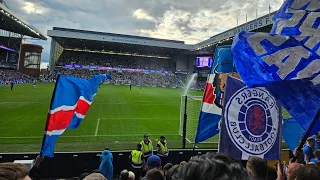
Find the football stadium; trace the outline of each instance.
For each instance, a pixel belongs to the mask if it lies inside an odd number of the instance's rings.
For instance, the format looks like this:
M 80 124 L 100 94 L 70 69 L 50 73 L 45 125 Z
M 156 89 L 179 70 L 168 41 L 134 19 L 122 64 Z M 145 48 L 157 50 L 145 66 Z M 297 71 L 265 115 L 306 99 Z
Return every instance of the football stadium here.
M 131 174 L 123 169 L 132 170 L 137 180 L 149 172 L 150 164 L 159 163 L 164 169 L 167 163 L 180 164 L 176 171 L 182 173 L 178 179 L 189 179 L 183 172 L 200 173 L 186 168 L 206 168 L 205 163 L 225 163 L 227 168 L 226 172 L 235 172 L 228 179 L 250 170 L 250 164 L 263 163 L 270 168 L 279 160 L 285 168 L 276 165 L 279 179 L 279 168 L 284 177 L 288 162 L 302 163 L 320 162 L 320 134 L 319 85 L 319 8 L 316 0 L 305 0 L 305 6 L 300 6 L 293 0 L 287 0 L 281 11 L 270 13 L 218 34 L 196 44 L 187 44 L 181 41 L 60 27 L 53 27 L 44 34 L 12 12 L 3 1 L 0 1 L 0 44 L 0 173 L 1 163 L 10 162 L 21 163 L 27 165 L 31 179 L 54 178 L 81 178 L 82 173 L 86 173 L 87 178 L 92 174 L 102 174 L 104 179 L 116 179 Z M 24 42 L 25 37 L 44 41 L 51 40 L 48 69 L 40 70 L 42 46 Z M 293 8 L 292 16 L 302 18 L 301 23 L 284 16 L 286 8 Z M 240 160 L 248 165 L 243 168 L 236 166 L 232 167 L 231 159 Z M 308 26 L 313 23 L 310 31 L 297 26 Z M 314 175 L 320 174 L 320 167 L 313 169 Z M 196 167 L 182 166 L 189 161 Z M 297 13 L 308 12 L 303 18 Z M 160 172 L 169 179 L 166 170 Z M 290 49 L 282 53 L 281 49 Z M 219 152 L 224 154 L 215 154 L 211 152 Z M 252 155 L 259 159 L 251 159 Z

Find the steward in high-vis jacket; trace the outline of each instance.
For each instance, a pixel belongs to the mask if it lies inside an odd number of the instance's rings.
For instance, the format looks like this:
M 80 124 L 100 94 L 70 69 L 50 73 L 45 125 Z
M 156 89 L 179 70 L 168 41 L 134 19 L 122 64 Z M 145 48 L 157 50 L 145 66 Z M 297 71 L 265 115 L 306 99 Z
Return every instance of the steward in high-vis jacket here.
M 142 149 L 141 150 L 145 159 L 147 160 L 147 158 L 151 156 L 153 153 L 153 147 L 152 142 L 149 138 L 148 135 L 145 134 L 144 136 L 144 140 L 140 143 L 142 145 Z
M 129 158 L 131 162 L 131 168 L 130 166 L 131 171 L 135 174 L 135 179 L 138 180 L 139 180 L 142 175 L 143 171 L 144 161 L 143 153 L 141 151 L 142 145 L 140 144 L 138 144 L 136 149 L 132 151 L 130 156 L 129 157 Z
M 162 166 L 166 164 L 167 158 L 169 153 L 166 140 L 165 136 L 161 136 L 160 139 L 160 141 L 158 141 L 157 146 L 157 156 L 159 156 L 161 160 L 162 164 Z

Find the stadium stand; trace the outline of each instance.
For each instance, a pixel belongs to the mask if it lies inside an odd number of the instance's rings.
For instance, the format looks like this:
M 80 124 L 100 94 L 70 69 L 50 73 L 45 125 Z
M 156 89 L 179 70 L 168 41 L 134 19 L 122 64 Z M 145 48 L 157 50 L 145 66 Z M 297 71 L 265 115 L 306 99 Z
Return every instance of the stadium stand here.
M 5 69 L 0 69 L 0 84 L 9 84 L 9 82 L 12 82 L 16 84 L 28 83 L 32 83 L 34 79 L 34 78 L 31 77 L 27 75 L 21 73 L 15 70 Z

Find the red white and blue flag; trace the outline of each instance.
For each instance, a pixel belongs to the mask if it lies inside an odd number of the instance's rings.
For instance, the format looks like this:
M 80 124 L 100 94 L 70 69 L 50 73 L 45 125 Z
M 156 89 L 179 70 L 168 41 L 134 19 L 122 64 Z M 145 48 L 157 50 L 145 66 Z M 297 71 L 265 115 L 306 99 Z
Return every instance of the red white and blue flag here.
M 40 155 L 42 156 L 53 157 L 56 140 L 67 128 L 75 129 L 78 127 L 86 115 L 91 104 L 98 89 L 99 84 L 106 78 L 110 79 L 111 77 L 105 74 L 106 75 L 95 75 L 89 80 L 67 76 L 62 76 L 58 77 L 52 97 L 50 108 L 47 118 L 43 141 L 41 150 Z
M 217 48 L 215 54 L 214 61 L 209 74 L 208 77 L 203 98 L 203 100 L 198 122 L 197 131 L 195 139 L 195 144 L 206 140 L 214 136 L 219 133 L 219 122 L 221 118 L 222 109 L 223 89 L 224 88 L 222 83 L 221 77 L 223 74 L 226 75 L 225 73 L 235 72 L 235 67 L 233 66 L 233 62 L 231 50 L 231 46 L 221 46 Z

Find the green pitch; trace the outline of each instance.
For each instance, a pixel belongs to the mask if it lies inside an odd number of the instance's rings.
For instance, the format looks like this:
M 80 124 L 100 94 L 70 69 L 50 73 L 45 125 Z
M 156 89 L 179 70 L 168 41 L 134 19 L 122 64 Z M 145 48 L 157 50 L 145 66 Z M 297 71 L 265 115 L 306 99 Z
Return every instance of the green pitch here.
M 78 129 L 74 130 L 67 130 L 58 140 L 56 146 L 56 152 L 75 151 L 102 151 L 107 145 L 113 150 L 132 150 L 143 139 L 143 135 L 147 133 L 153 141 L 154 147 L 157 139 L 162 135 L 165 135 L 167 139 L 169 148 L 181 148 L 181 143 L 182 139 L 179 134 L 180 116 L 180 100 L 183 90 L 179 89 L 144 87 L 133 87 L 130 92 L 129 86 L 107 85 L 102 85 L 97 94 L 84 120 Z M 33 84 L 15 85 L 12 92 L 9 86 L 0 86 L 0 152 L 37 152 L 40 150 L 46 118 L 54 86 L 54 83 L 38 83 L 37 88 L 33 89 Z M 209 145 L 199 145 L 199 148 L 214 148 L 213 144 Z M 203 93 L 198 91 L 193 91 L 190 95 L 203 95 Z M 187 143 L 187 147 L 193 147 Z

